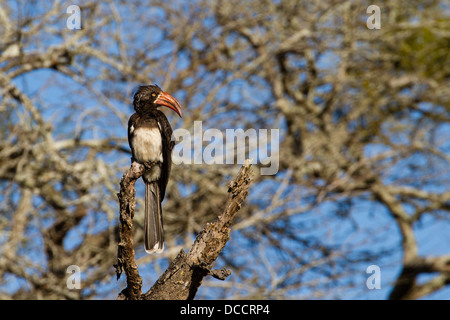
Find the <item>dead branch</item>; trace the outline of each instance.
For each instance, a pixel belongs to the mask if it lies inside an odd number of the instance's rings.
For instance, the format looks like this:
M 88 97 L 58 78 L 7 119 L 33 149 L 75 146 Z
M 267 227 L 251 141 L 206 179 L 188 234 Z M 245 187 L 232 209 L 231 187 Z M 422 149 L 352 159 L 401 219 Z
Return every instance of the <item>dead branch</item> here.
M 120 183 L 120 192 L 117 194 L 119 199 L 120 205 L 119 233 L 118 252 L 117 264 L 115 265 L 117 277 L 118 280 L 123 272 L 126 274 L 127 280 L 127 288 L 123 290 L 119 297 L 126 297 L 129 299 L 139 299 L 141 295 L 142 279 L 138 272 L 135 260 L 135 255 L 133 242 L 132 223 L 134 216 L 135 202 L 135 186 L 136 180 L 144 173 L 144 166 L 138 163 L 133 161 L 130 169 L 125 172 Z
M 212 270 L 212 265 L 224 248 L 230 237 L 230 227 L 231 223 L 249 192 L 249 187 L 251 180 L 251 160 L 246 160 L 236 177 L 229 185 L 228 191 L 229 195 L 224 211 L 215 222 L 207 224 L 203 230 L 197 237 L 188 253 L 181 251 L 148 292 L 144 294 L 141 293 L 142 283 L 135 261 L 132 234 L 132 220 L 134 215 L 135 199 L 135 182 L 142 174 L 143 166 L 133 162 L 132 166 L 124 175 L 121 182 L 121 190 L 119 194 L 120 208 L 120 230 L 118 250 L 118 262 L 115 266 L 118 279 L 123 272 L 127 275 L 127 288 L 122 291 L 118 299 L 131 299 L 160 300 L 167 299 L 176 300 L 193 299 L 205 276 L 209 275 L 224 281 L 231 273 L 228 269 Z
M 395 283 L 393 288 L 389 296 L 389 300 L 410 299 L 417 299 L 423 296 L 431 293 L 450 283 L 450 254 L 438 257 L 429 257 L 425 258 L 417 257 L 404 264 L 403 268 Z M 417 284 L 417 277 L 424 273 L 440 273 L 440 274 L 427 282 L 422 284 Z

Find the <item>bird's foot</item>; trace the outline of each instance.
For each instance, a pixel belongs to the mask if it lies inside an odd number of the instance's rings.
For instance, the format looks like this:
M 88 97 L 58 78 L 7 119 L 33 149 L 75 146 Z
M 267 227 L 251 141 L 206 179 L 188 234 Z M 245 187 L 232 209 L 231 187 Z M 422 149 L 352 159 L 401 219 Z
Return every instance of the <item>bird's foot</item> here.
M 150 169 L 159 161 L 146 161 L 148 162 L 144 162 L 143 164 L 145 168 L 146 169 Z

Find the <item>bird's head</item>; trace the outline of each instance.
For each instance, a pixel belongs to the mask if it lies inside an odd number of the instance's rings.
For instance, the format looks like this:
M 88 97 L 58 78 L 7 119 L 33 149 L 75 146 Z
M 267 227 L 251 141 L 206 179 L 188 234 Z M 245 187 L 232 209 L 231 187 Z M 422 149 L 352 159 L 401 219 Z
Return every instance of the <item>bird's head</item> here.
M 133 104 L 136 111 L 141 112 L 148 108 L 156 108 L 160 106 L 164 106 L 168 107 L 173 110 L 181 117 L 182 117 L 181 107 L 178 101 L 174 97 L 167 93 L 163 91 L 159 86 L 155 85 L 148 85 L 146 86 L 140 86 L 134 96 Z

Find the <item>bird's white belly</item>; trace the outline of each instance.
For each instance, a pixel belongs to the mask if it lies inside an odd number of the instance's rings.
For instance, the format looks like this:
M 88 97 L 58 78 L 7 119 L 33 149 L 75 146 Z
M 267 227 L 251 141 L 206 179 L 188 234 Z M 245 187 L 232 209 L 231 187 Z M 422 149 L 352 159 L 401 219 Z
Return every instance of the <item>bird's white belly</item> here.
M 153 161 L 163 162 L 162 151 L 162 140 L 160 132 L 158 128 L 143 128 L 139 128 L 134 130 L 132 140 L 134 156 L 139 163 L 143 163 Z M 147 181 L 152 181 L 156 180 L 160 177 L 161 171 L 160 164 L 154 165 L 152 169 L 148 171 L 144 174 Z
M 132 144 L 134 148 L 134 156 L 137 161 L 141 163 L 152 161 L 162 161 L 162 145 L 161 136 L 160 132 L 158 128 L 139 128 L 134 131 Z

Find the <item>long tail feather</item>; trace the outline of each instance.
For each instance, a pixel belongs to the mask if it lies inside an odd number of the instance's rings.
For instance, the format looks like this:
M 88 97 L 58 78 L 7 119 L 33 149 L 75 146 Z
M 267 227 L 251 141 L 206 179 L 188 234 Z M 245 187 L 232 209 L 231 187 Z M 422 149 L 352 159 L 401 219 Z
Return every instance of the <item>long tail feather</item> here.
M 160 199 L 160 195 L 158 183 L 156 182 L 145 182 L 145 222 L 145 235 L 144 239 L 145 243 L 145 249 L 147 253 L 161 253 L 164 249 L 164 237 L 162 217 L 162 211 Z

